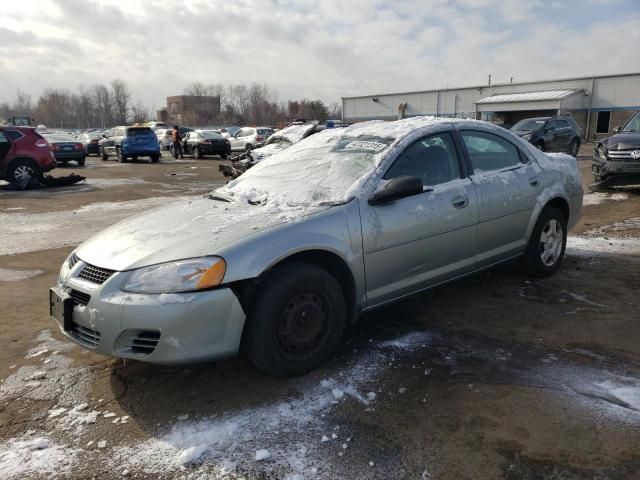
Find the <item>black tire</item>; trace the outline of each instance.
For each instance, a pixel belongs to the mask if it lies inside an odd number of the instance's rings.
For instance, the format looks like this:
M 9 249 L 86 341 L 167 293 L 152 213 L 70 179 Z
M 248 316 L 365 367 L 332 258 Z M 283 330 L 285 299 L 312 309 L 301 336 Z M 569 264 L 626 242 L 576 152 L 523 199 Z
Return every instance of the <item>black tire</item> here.
M 579 152 L 580 146 L 580 140 L 577 138 L 575 138 L 570 142 L 567 153 L 572 156 L 577 157 Z
M 226 154 L 221 154 L 220 157 L 224 160 L 226 160 L 228 157 L 228 155 Z
M 66 160 L 61 160 L 60 163 L 63 167 L 66 167 L 68 165 L 68 161 Z
M 545 146 L 543 142 L 541 141 L 534 143 L 534 146 L 540 150 L 540 151 L 544 152 L 545 150 Z
M 102 161 L 107 161 L 108 159 L 108 155 L 102 146 L 99 149 L 99 155 Z
M 120 148 L 116 148 L 116 156 L 118 160 L 118 162 L 123 163 L 124 163 L 128 160 L 126 158 L 122 153 L 122 152 Z
M 159 152 L 158 154 L 155 154 L 151 155 L 151 162 L 153 163 L 157 163 L 159 160 L 160 156 Z
M 198 146 L 194 146 L 193 149 L 193 155 L 195 159 L 200 159 L 202 158 L 202 154 Z
M 42 178 L 42 172 L 35 162 L 28 159 L 20 159 L 11 163 L 5 174 L 6 180 L 10 183 L 19 184 L 26 181 L 27 176 L 33 178 L 39 179 Z
M 253 148 L 254 147 L 250 144 L 246 144 L 248 145 L 245 145 L 245 152 L 248 152 L 252 150 Z
M 82 157 L 84 158 L 78 160 L 77 162 L 78 166 L 83 167 L 85 166 L 86 157 Z
M 325 270 L 315 265 L 300 262 L 287 264 L 276 268 L 265 280 L 255 296 L 245 331 L 243 348 L 255 366 L 271 375 L 289 377 L 303 374 L 316 368 L 327 361 L 341 341 L 346 321 L 346 302 L 338 281 Z
M 559 268 L 566 249 L 567 233 L 567 221 L 561 211 L 556 208 L 551 206 L 546 206 L 540 215 L 532 233 L 524 258 L 524 264 L 526 269 L 529 274 L 539 277 L 546 277 L 552 274 Z M 544 255 L 553 252 L 545 261 Z M 556 228 L 554 231 L 554 226 L 561 228 L 560 233 Z M 546 242 L 543 235 L 547 237 Z M 559 239 L 558 234 L 561 235 Z

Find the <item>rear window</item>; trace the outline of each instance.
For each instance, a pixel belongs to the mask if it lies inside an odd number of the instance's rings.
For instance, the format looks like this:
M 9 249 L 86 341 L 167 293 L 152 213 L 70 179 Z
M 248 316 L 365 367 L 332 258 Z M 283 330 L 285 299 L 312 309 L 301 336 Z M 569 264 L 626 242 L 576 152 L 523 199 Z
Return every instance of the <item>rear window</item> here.
M 140 136 L 155 135 L 151 129 L 147 127 L 143 127 L 139 128 L 131 128 L 127 129 L 127 131 L 126 135 L 129 137 Z
M 5 132 L 4 132 L 10 139 L 15 141 L 24 136 L 22 133 L 16 130 L 5 130 Z
M 261 135 L 266 136 L 264 135 L 269 135 L 273 132 L 271 130 L 267 129 L 258 129 L 258 134 Z
M 216 132 L 202 132 L 201 135 L 203 138 L 208 139 L 221 139 L 223 138 L 222 135 Z

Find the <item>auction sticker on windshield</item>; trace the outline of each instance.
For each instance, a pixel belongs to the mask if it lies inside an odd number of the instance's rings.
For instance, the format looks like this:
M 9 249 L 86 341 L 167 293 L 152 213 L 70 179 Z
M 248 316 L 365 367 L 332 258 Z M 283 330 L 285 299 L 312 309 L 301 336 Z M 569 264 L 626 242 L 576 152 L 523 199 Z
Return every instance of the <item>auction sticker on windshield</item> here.
M 394 140 L 393 138 L 386 138 L 371 136 L 356 137 L 358 138 L 350 137 L 345 137 L 341 138 L 333 150 L 336 151 L 353 151 L 371 153 L 379 153 L 389 146 Z

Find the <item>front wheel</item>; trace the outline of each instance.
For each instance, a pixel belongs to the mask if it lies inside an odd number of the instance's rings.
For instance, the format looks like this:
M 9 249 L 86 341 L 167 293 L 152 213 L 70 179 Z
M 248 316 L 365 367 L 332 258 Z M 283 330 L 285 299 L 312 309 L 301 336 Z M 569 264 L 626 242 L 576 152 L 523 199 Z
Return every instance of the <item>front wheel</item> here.
M 298 262 L 283 265 L 275 269 L 263 283 L 254 300 L 244 339 L 244 349 L 256 367 L 274 376 L 294 376 L 303 374 L 317 368 L 330 357 L 340 342 L 346 321 L 346 302 L 340 286 L 336 279 L 324 269 L 315 265 Z
M 579 152 L 580 146 L 580 140 L 576 138 L 574 138 L 571 142 L 568 148 L 568 154 L 574 157 L 577 157 Z
M 534 229 L 527 248 L 524 259 L 526 269 L 531 274 L 538 277 L 545 277 L 550 275 L 556 271 L 560 265 L 565 252 L 567 237 L 567 221 L 561 211 L 556 208 L 551 206 L 547 206 L 540 215 Z
M 193 155 L 195 159 L 200 159 L 202 158 L 202 154 L 198 146 L 194 146 L 193 149 Z
M 102 161 L 107 161 L 108 159 L 108 155 L 103 147 L 100 147 L 99 152 L 99 156 L 100 156 Z
M 126 161 L 126 157 L 123 153 L 120 147 L 116 149 L 116 155 L 119 163 L 125 163 Z

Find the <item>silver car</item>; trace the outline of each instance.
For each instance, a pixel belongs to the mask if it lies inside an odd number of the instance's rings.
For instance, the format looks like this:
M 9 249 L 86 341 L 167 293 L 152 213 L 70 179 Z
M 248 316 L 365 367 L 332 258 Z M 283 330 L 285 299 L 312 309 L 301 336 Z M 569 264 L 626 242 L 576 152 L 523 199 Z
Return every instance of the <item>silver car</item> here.
M 358 319 L 363 312 L 519 256 L 530 273 L 543 277 L 556 271 L 563 257 L 568 230 L 578 222 L 582 203 L 581 181 L 575 158 L 562 154 L 545 154 L 506 130 L 480 121 L 424 118 L 388 122 L 366 122 L 342 129 L 329 129 L 308 138 L 256 165 L 236 180 L 202 198 L 181 201 L 123 221 L 94 236 L 76 249 L 62 265 L 57 286 L 50 290 L 51 313 L 66 336 L 99 353 L 161 364 L 178 364 L 222 358 L 244 350 L 257 367 L 275 375 L 296 375 L 309 371 L 327 360 L 340 342 L 345 327 Z
M 230 142 L 232 151 L 248 151 L 257 148 L 262 147 L 267 139 L 276 131 L 269 127 L 245 127 L 240 129 L 228 138 Z

